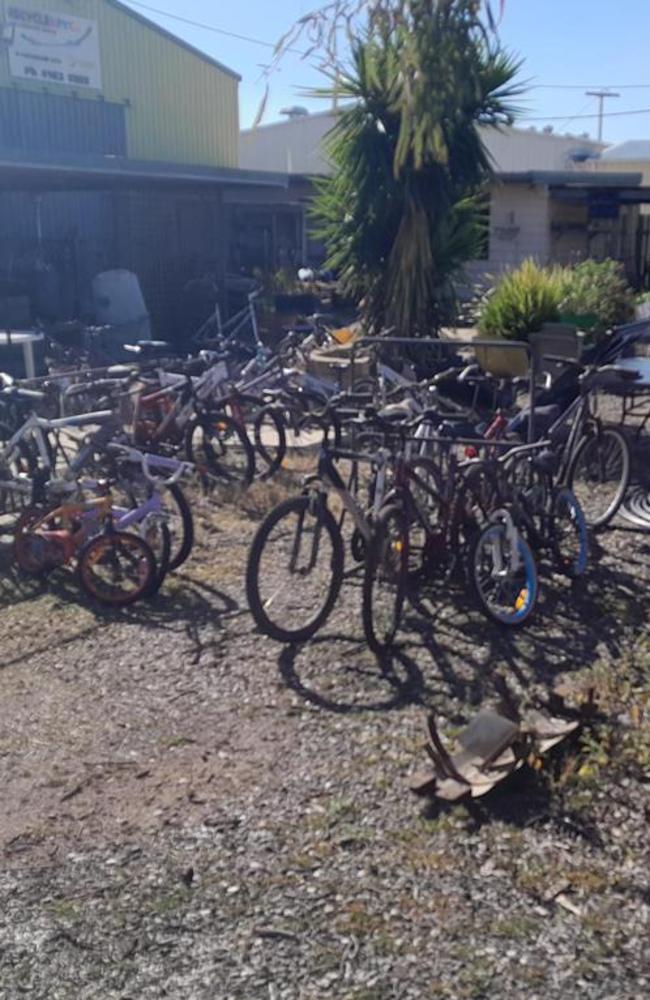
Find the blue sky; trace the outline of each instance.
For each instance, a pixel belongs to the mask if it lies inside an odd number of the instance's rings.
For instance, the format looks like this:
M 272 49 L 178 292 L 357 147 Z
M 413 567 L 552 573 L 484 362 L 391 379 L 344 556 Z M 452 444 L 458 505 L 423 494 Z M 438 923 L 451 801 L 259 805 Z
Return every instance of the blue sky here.
M 535 85 L 526 96 L 526 117 L 543 119 L 521 123 L 543 127 L 549 119 L 556 131 L 596 134 L 596 118 L 582 119 L 573 116 L 594 114 L 598 101 L 584 95 L 584 89 L 605 86 L 620 90 L 620 97 L 606 101 L 606 110 L 619 112 L 650 107 L 650 0 L 508 0 L 500 34 L 505 44 L 524 59 L 523 77 Z M 302 15 L 318 5 L 319 0 L 243 0 L 239 3 L 203 0 L 143 0 L 149 7 L 241 35 L 273 43 Z M 136 9 L 242 74 L 240 105 L 242 127 L 250 126 L 265 90 L 264 65 L 270 61 L 272 49 L 185 24 L 128 1 Z M 276 121 L 282 108 L 298 102 L 315 110 L 326 107 L 322 101 L 305 99 L 300 89 L 322 86 L 322 76 L 306 61 L 293 55 L 286 58 L 277 72 L 269 78 L 270 94 L 264 121 Z M 650 113 L 606 118 L 603 137 L 612 143 L 628 138 L 650 138 Z M 556 89 L 547 85 L 572 85 L 576 89 Z

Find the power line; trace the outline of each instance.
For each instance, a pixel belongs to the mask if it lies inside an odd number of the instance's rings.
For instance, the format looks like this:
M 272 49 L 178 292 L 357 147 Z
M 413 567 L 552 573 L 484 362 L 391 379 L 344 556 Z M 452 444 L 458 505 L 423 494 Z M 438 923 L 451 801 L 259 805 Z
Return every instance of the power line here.
M 529 89 L 551 89 L 580 90 L 595 89 L 601 85 L 588 84 L 590 85 L 548 84 L 531 84 Z M 615 87 L 619 90 L 642 89 L 650 89 L 650 83 L 646 84 L 627 84 L 623 85 L 617 84 L 609 84 L 606 89 L 610 89 Z
M 275 50 L 277 46 L 276 43 L 235 32 L 213 25 L 167 11 L 136 0 L 127 0 L 129 5 L 192 27 L 207 31 L 227 37 Z M 531 84 L 528 88 L 532 90 L 539 89 L 580 90 L 584 92 L 587 88 L 599 85 L 555 84 Z M 650 89 L 650 83 L 646 84 L 611 84 L 610 87 L 616 87 L 620 90 L 639 89 Z M 290 47 L 286 50 L 304 57 L 309 53 Z M 521 119 L 528 121 L 541 120 L 565 120 L 561 118 L 552 119 L 531 118 Z M 612 114 L 627 114 L 646 113 L 644 109 L 637 112 L 617 112 Z M 584 115 L 585 119 L 596 116 Z
M 572 114 L 561 120 L 561 127 L 565 129 L 568 128 L 573 121 L 587 111 L 587 108 L 591 106 L 592 102 L 593 101 L 589 100 L 574 114 Z
M 147 11 L 179 22 L 190 26 L 267 48 L 272 49 L 276 49 L 276 44 L 271 42 L 230 31 L 219 27 L 171 13 L 167 11 L 139 2 L 139 0 L 128 0 L 129 5 L 140 8 Z M 293 48 L 289 48 L 286 50 L 303 56 L 307 55 L 303 51 Z
M 646 114 L 650 114 L 650 108 L 645 108 L 641 109 L 635 109 L 627 111 L 607 112 L 602 116 L 605 118 L 631 116 Z M 523 117 L 516 119 L 519 121 L 531 122 L 532 121 L 566 121 L 567 115 L 562 116 L 547 116 Z M 600 117 L 597 111 L 591 114 L 582 114 L 571 116 L 573 120 L 580 119 L 592 119 Z

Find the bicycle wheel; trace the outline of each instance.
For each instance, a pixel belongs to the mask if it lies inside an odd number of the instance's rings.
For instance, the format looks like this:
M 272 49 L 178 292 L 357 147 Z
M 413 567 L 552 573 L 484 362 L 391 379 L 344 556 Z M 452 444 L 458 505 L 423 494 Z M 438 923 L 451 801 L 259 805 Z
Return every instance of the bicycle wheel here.
M 113 465 L 113 477 L 116 484 L 111 488 L 118 507 L 122 505 L 122 493 L 127 508 L 134 508 L 139 506 L 151 497 L 153 490 L 159 488 L 165 520 L 170 534 L 170 552 L 168 572 L 178 569 L 188 558 L 192 551 L 194 540 L 194 524 L 191 508 L 181 487 L 177 484 L 155 486 L 143 476 L 139 467 L 133 463 L 121 462 L 119 466 Z
M 588 540 L 585 516 L 577 499 L 571 490 L 563 488 L 553 497 L 553 508 L 551 518 L 551 542 L 554 558 L 559 571 L 572 579 L 579 577 L 586 571 L 588 560 Z
M 282 412 L 272 405 L 262 407 L 256 414 L 253 425 L 253 431 L 256 454 L 261 458 L 259 476 L 263 479 L 268 479 L 274 475 L 280 467 L 286 454 L 286 434 Z
M 255 457 L 253 448 L 244 430 L 227 413 L 214 411 L 202 415 L 188 425 L 185 440 L 186 453 L 189 460 L 215 477 L 234 486 L 247 487 L 252 481 L 255 471 Z
M 152 597 L 156 595 L 160 589 L 170 566 L 171 546 L 171 533 L 164 517 L 156 514 L 152 514 L 145 517 L 138 527 L 140 537 L 149 545 L 155 557 L 157 570 L 155 578 L 152 583 L 151 589 L 147 596 Z
M 436 547 L 436 543 L 442 529 L 442 484 L 440 474 L 434 462 L 426 457 L 417 457 L 409 462 L 409 488 L 412 499 L 412 515 L 409 527 L 409 556 L 414 570 L 421 569 Z
M 171 547 L 168 572 L 175 571 L 188 559 L 192 551 L 194 543 L 194 522 L 191 508 L 181 487 L 177 484 L 173 484 L 166 487 L 162 494 L 163 508 L 166 515 L 166 523 L 171 535 Z
M 154 555 L 149 545 L 137 535 L 118 531 L 95 536 L 80 551 L 78 561 L 78 574 L 81 587 L 90 596 L 102 604 L 111 607 L 124 607 L 132 604 L 151 593 L 156 581 L 158 571 Z
M 343 578 L 344 554 L 340 531 L 322 496 L 303 495 L 281 502 L 262 522 L 253 540 L 247 563 L 246 586 L 248 603 L 258 628 L 267 635 L 281 642 L 302 642 L 313 636 L 328 618 L 340 591 Z
M 406 516 L 401 507 L 392 505 L 381 510 L 376 520 L 365 566 L 362 605 L 362 618 L 365 636 L 369 647 L 378 654 L 384 653 L 392 644 L 400 624 L 407 589 L 409 554 L 409 534 Z
M 567 476 L 567 484 L 573 491 L 584 514 L 588 527 L 594 529 L 604 528 L 615 516 L 625 496 L 630 480 L 630 452 L 628 442 L 622 433 L 614 428 L 603 428 L 584 438 L 580 443 L 571 461 Z
M 13 547 L 13 556 L 16 563 L 22 571 L 35 576 L 44 575 L 62 563 L 54 558 L 55 551 L 53 546 L 48 546 L 47 541 L 37 532 L 32 529 L 43 520 L 45 512 L 41 507 L 29 506 L 24 509 L 19 517 L 14 530 Z
M 11 450 L 0 464 L 0 515 L 18 514 L 34 502 L 32 479 L 38 468 L 38 452 L 34 445 L 33 441 L 21 440 Z M 11 439 L 15 429 L 0 421 L 0 449 Z
M 469 549 L 468 565 L 470 582 L 475 596 L 483 612 L 494 621 L 510 627 L 522 626 L 530 617 L 536 604 L 538 593 L 538 578 L 536 564 L 530 547 L 518 531 L 516 541 L 517 549 L 514 553 L 507 526 L 502 523 L 493 523 L 484 528 L 475 538 Z

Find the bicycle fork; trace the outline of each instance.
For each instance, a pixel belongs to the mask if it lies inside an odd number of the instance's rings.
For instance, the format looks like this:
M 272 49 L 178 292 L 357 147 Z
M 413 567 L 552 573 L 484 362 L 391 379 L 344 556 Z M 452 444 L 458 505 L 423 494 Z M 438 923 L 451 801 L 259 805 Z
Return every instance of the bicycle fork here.
M 507 509 L 498 509 L 491 514 L 490 522 L 503 526 L 505 533 L 494 536 L 490 543 L 492 553 L 493 577 L 505 578 L 517 572 L 521 565 L 521 557 L 519 549 L 519 533 L 511 514 Z M 503 537 L 507 540 L 509 547 L 509 557 L 507 565 L 504 556 Z

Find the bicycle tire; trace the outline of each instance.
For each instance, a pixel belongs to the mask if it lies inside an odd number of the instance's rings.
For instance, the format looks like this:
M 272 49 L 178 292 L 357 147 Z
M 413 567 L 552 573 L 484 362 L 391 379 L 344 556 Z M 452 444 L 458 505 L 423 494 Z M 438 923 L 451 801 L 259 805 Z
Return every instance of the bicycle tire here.
M 185 435 L 185 449 L 188 460 L 200 467 L 204 464 L 200 460 L 194 438 L 199 428 L 204 436 L 204 453 L 205 465 L 212 476 L 218 479 L 243 488 L 248 487 L 254 478 L 255 470 L 255 455 L 253 447 L 246 433 L 235 420 L 222 410 L 207 412 L 193 419 L 188 425 Z M 238 470 L 226 462 L 228 446 L 227 441 L 228 436 L 234 440 L 242 455 L 242 467 Z
M 269 479 L 277 472 L 285 458 L 287 447 L 284 414 L 275 406 L 271 404 L 262 407 L 256 415 L 254 420 L 253 429 L 256 454 L 260 456 L 265 467 L 258 477 L 264 479 Z M 263 440 L 264 424 L 271 424 L 274 432 L 277 436 L 277 444 L 271 446 Z
M 483 549 L 505 535 L 506 527 L 503 523 L 490 523 L 478 533 L 469 546 L 468 557 L 468 575 L 472 592 L 479 607 L 488 619 L 512 629 L 522 627 L 530 618 L 536 606 L 538 594 L 538 578 L 537 567 L 530 546 L 519 532 L 517 540 L 518 548 L 523 567 L 523 585 L 511 608 L 496 608 L 486 597 L 480 575 L 480 566 L 479 562 Z
M 324 409 L 320 412 L 308 410 L 297 419 L 297 429 L 295 437 L 310 430 L 319 432 L 323 436 L 318 443 L 319 447 L 326 443 L 329 448 L 337 449 L 341 447 L 342 435 L 340 422 L 334 411 L 328 411 Z
M 313 496 L 303 495 L 282 502 L 271 511 L 260 525 L 251 545 L 246 567 L 246 591 L 248 604 L 256 624 L 260 631 L 279 642 L 288 643 L 304 642 L 313 636 L 322 626 L 329 616 L 339 594 L 343 582 L 344 552 L 340 530 L 335 519 L 322 498 L 317 497 L 315 509 Z M 314 509 L 317 513 L 320 526 L 329 536 L 332 553 L 328 584 L 323 590 L 323 601 L 309 623 L 299 628 L 289 628 L 287 623 L 274 620 L 267 611 L 271 602 L 263 600 L 260 583 L 260 570 L 265 547 L 277 525 L 284 519 L 296 516 L 301 524 L 305 515 Z
M 379 655 L 386 653 L 393 643 L 401 622 L 407 589 L 409 554 L 409 531 L 406 517 L 401 505 L 389 505 L 380 511 L 376 519 L 365 565 L 362 598 L 362 619 L 364 632 L 369 648 Z M 384 630 L 380 623 L 380 602 L 378 598 L 379 584 L 384 573 L 392 588 L 387 599 L 389 617 Z
M 189 557 L 193 549 L 195 533 L 192 510 L 180 485 L 176 483 L 165 485 L 161 484 L 161 497 L 165 508 L 165 499 L 170 498 L 167 513 L 173 520 L 167 524 L 171 537 L 171 548 L 167 573 L 178 569 Z M 137 467 L 129 463 L 120 463 L 119 469 L 114 463 L 112 477 L 115 481 L 115 485 L 123 490 L 131 507 L 136 508 L 144 501 L 150 498 L 155 487 L 141 475 Z M 174 519 L 178 524 L 178 530 L 174 530 Z M 129 475 L 129 471 L 136 474 Z
M 32 527 L 42 520 L 47 511 L 43 507 L 30 505 L 23 509 L 15 525 L 12 546 L 13 559 L 21 571 L 36 577 L 45 575 L 61 564 L 57 563 L 51 564 L 42 558 L 41 554 L 35 555 L 31 541 Z
M 551 519 L 551 546 L 555 562 L 559 571 L 570 579 L 576 579 L 585 573 L 588 562 L 588 536 L 586 520 L 580 504 L 572 490 L 568 488 L 559 489 L 553 497 Z M 566 520 L 566 511 L 571 522 L 570 527 L 577 538 L 578 548 L 576 554 L 563 552 L 558 529 L 558 519 Z
M 443 537 L 443 506 L 442 502 L 443 486 L 438 466 L 433 460 L 424 456 L 418 456 L 408 462 L 409 469 L 418 479 L 409 477 L 409 489 L 411 496 L 410 512 L 413 516 L 409 525 L 409 558 L 413 561 L 411 569 L 420 570 L 430 566 L 432 559 L 432 551 L 437 547 L 430 542 L 437 539 L 438 545 Z M 420 523 L 422 518 L 426 524 Z M 418 480 L 424 484 L 422 487 Z
M 167 486 L 165 492 L 172 498 L 176 511 L 175 511 L 181 522 L 180 540 L 175 544 L 173 531 L 172 534 L 168 573 L 176 570 L 187 561 L 193 549 L 195 539 L 193 514 L 189 503 L 181 487 L 177 483 Z
M 629 445 L 624 435 L 617 428 L 607 427 L 583 438 L 571 459 L 566 478 L 566 484 L 573 492 L 582 508 L 588 527 L 593 530 L 599 530 L 607 526 L 616 515 L 624 499 L 629 485 L 631 473 L 631 461 Z M 585 463 L 588 459 L 590 448 L 601 447 L 604 455 L 607 449 L 607 441 L 620 451 L 621 459 L 621 471 L 618 477 L 618 486 L 613 499 L 601 515 L 592 515 L 592 506 L 594 498 L 594 480 L 588 481 L 586 495 L 581 488 L 576 489 L 576 475 L 581 463 Z
M 150 594 L 158 573 L 155 557 L 150 547 L 140 536 L 130 532 L 111 531 L 94 537 L 82 547 L 78 556 L 77 574 L 81 588 L 89 596 L 104 606 L 115 608 L 129 606 Z M 91 572 L 93 565 L 100 561 L 103 553 L 111 548 L 125 552 L 128 548 L 138 561 L 138 569 L 141 576 L 138 585 L 134 590 L 127 593 L 101 588 Z
M 155 578 L 152 582 L 150 590 L 146 596 L 150 598 L 157 595 L 170 568 L 171 548 L 171 533 L 166 522 L 159 517 L 155 517 L 155 529 L 160 532 L 159 538 L 152 541 L 151 532 L 147 530 L 147 522 L 151 523 L 154 519 L 150 516 L 145 518 L 138 526 L 140 536 L 151 548 L 156 561 L 157 572 Z

